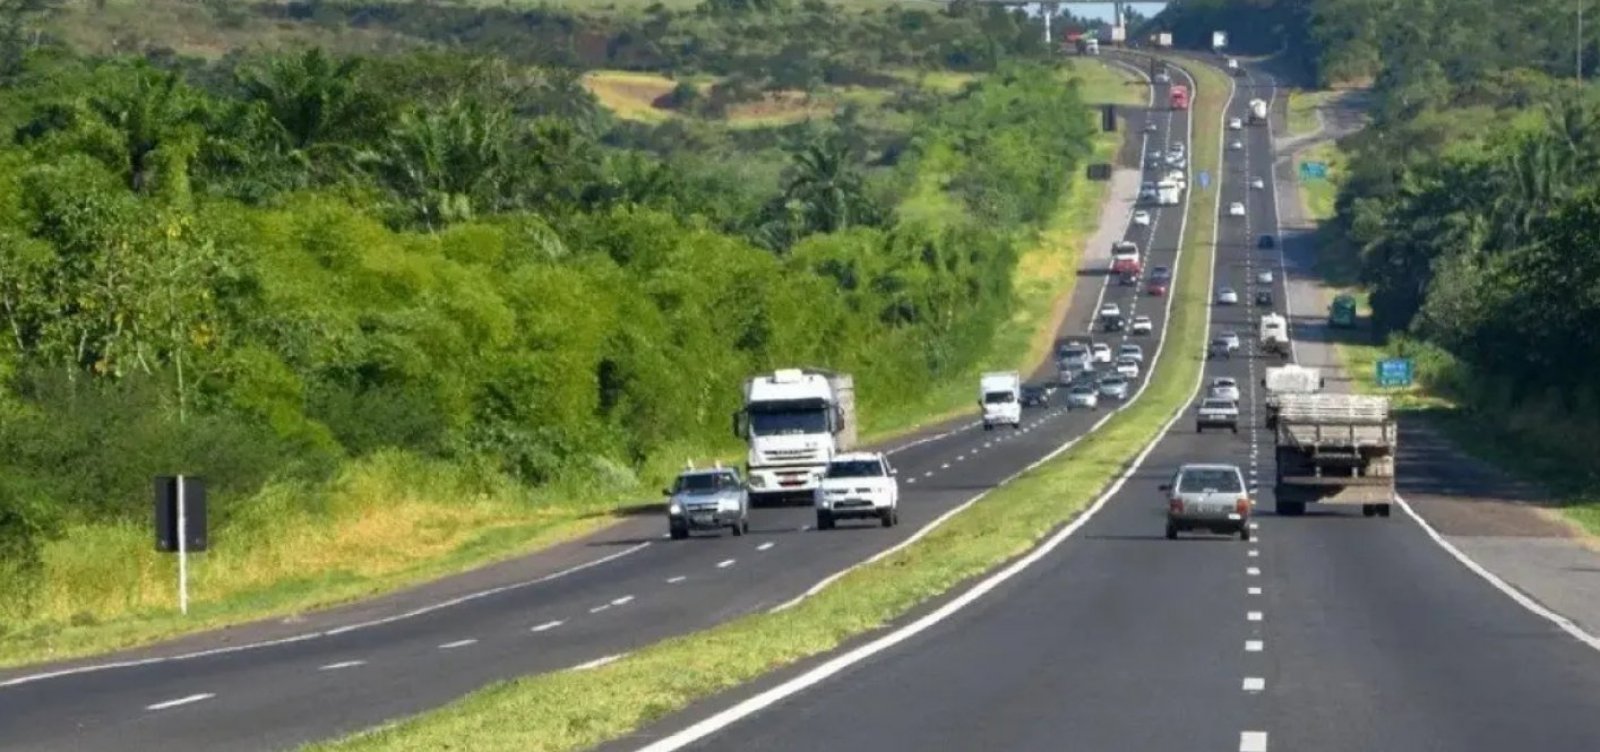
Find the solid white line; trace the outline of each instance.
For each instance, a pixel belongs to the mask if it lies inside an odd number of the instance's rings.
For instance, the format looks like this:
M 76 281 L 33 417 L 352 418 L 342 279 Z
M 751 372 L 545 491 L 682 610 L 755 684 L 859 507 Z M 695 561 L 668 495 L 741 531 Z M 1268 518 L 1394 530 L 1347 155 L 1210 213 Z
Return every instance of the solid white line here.
M 468 646 L 477 643 L 478 639 L 465 639 L 439 645 L 437 649 L 445 650 Z
M 1258 587 L 1248 587 L 1248 595 L 1257 595 L 1257 596 L 1262 594 L 1262 588 Z
M 318 671 L 328 671 L 360 666 L 365 664 L 365 660 L 351 660 L 326 665 L 319 667 Z
M 683 581 L 688 578 L 685 576 L 676 576 L 666 579 L 667 584 L 675 584 Z
M 1248 692 L 1259 692 L 1264 691 L 1265 685 L 1264 678 L 1258 677 L 1244 677 L 1242 684 L 1242 690 Z
M 737 561 L 734 559 L 728 559 L 720 562 L 716 565 L 719 568 L 726 568 L 731 566 Z
M 757 548 L 758 551 L 765 551 L 771 549 L 776 544 L 771 541 L 760 544 Z
M 324 631 L 306 633 L 279 639 L 206 650 L 179 655 L 106 663 L 23 676 L 0 683 L 0 688 L 84 673 L 187 660 L 295 643 L 393 623 L 497 594 L 547 582 L 614 561 L 648 547 L 652 543 L 647 541 L 595 560 L 553 573 L 529 580 L 476 592 L 395 615 L 348 625 Z
M 564 622 L 560 620 L 555 620 L 535 626 L 531 628 L 531 632 L 543 632 L 561 626 Z
M 1263 617 L 1263 613 L 1259 611 L 1251 611 L 1247 613 L 1247 618 L 1249 621 L 1256 622 L 1262 621 Z
M 202 693 L 162 702 L 147 706 L 146 710 L 153 711 L 157 711 L 201 701 L 215 697 L 215 693 Z
M 628 595 L 613 600 L 610 605 L 617 606 L 624 605 L 634 600 L 634 595 Z
M 1259 576 L 1260 572 L 1259 568 L 1251 567 L 1247 569 L 1247 575 L 1252 576 Z
M 581 671 L 596 668 L 613 662 L 625 656 L 627 654 L 616 654 L 589 661 L 572 667 L 571 671 Z
M 1261 652 L 1264 647 L 1263 641 L 1257 640 L 1250 640 L 1245 642 L 1245 650 L 1248 652 Z
M 1267 752 L 1268 748 L 1268 736 L 1267 732 L 1257 731 L 1247 731 L 1241 732 L 1240 741 L 1239 752 Z

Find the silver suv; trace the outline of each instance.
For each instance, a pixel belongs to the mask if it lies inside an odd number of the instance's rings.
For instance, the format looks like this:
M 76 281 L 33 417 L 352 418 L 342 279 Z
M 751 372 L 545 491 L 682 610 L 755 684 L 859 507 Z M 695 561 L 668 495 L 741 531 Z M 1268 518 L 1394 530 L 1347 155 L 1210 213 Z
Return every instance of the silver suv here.
M 686 539 L 691 531 L 700 530 L 709 531 L 729 528 L 735 536 L 743 535 L 749 531 L 748 517 L 749 503 L 747 490 L 737 471 L 730 468 L 717 467 L 709 469 L 687 469 L 678 476 L 671 488 L 665 489 L 663 493 L 668 496 L 668 517 L 670 538 L 677 540 Z
M 1241 471 L 1237 466 L 1224 464 L 1185 464 L 1180 467 L 1169 483 L 1160 487 L 1168 496 L 1166 538 L 1175 540 L 1180 532 L 1198 529 L 1225 535 L 1237 534 L 1241 540 L 1251 540 L 1250 520 L 1253 505 Z

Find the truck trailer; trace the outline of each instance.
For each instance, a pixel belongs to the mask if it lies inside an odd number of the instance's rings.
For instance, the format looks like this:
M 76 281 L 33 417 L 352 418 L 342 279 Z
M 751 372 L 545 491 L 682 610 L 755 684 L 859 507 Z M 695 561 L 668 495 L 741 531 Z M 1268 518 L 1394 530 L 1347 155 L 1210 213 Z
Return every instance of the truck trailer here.
M 1397 424 L 1391 416 L 1388 398 L 1381 396 L 1318 393 L 1282 395 L 1279 406 L 1275 434 L 1276 473 L 1275 494 L 1278 515 L 1301 515 L 1308 503 L 1360 505 L 1364 515 L 1388 517 L 1395 492 L 1395 461 L 1397 446 Z
M 733 416 L 733 432 L 748 443 L 745 476 L 748 482 L 751 502 L 790 499 L 809 501 L 832 457 L 853 449 L 857 439 L 853 376 L 815 368 L 786 368 L 748 378 L 743 385 L 743 406 Z

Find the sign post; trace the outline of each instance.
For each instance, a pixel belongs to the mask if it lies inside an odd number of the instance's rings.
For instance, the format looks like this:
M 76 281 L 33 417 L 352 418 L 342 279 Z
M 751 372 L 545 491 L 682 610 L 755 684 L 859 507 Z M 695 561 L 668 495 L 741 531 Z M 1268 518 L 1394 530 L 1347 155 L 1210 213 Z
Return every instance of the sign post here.
M 156 549 L 161 552 L 175 552 L 178 557 L 178 596 L 180 611 L 186 615 L 188 610 L 188 557 L 191 552 L 202 552 L 207 549 L 206 528 L 206 493 L 202 478 L 179 475 L 175 476 L 160 476 L 155 478 L 155 509 Z
M 187 585 L 187 533 L 186 500 L 184 476 L 178 475 L 176 484 L 177 508 L 179 575 L 179 590 L 180 610 L 182 614 L 186 615 L 188 602 Z
M 1322 162 L 1303 162 L 1299 163 L 1299 175 L 1303 181 L 1317 179 L 1326 179 L 1328 168 L 1327 164 Z

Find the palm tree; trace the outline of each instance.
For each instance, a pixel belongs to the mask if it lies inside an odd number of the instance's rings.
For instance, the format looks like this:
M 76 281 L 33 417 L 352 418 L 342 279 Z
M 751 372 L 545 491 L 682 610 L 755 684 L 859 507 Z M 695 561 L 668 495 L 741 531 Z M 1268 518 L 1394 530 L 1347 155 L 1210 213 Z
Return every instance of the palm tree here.
M 367 158 L 375 172 L 423 226 L 432 229 L 471 217 L 480 211 L 499 209 L 513 198 L 505 189 L 514 182 L 512 154 L 514 145 L 512 118 L 504 109 L 491 108 L 470 100 L 455 100 L 442 109 L 404 112 L 380 152 Z
M 246 99 L 256 110 L 276 141 L 294 151 L 309 152 L 318 147 L 350 142 L 380 130 L 383 121 L 380 103 L 362 89 L 356 76 L 362 62 L 357 57 L 335 62 L 316 47 L 297 55 L 275 58 L 264 65 L 243 69 L 238 75 L 238 83 Z
M 783 193 L 783 200 L 786 205 L 797 206 L 805 232 L 830 232 L 875 221 L 876 211 L 866 194 L 864 181 L 849 146 L 840 134 L 833 133 L 805 144 L 793 154 L 793 160 Z

